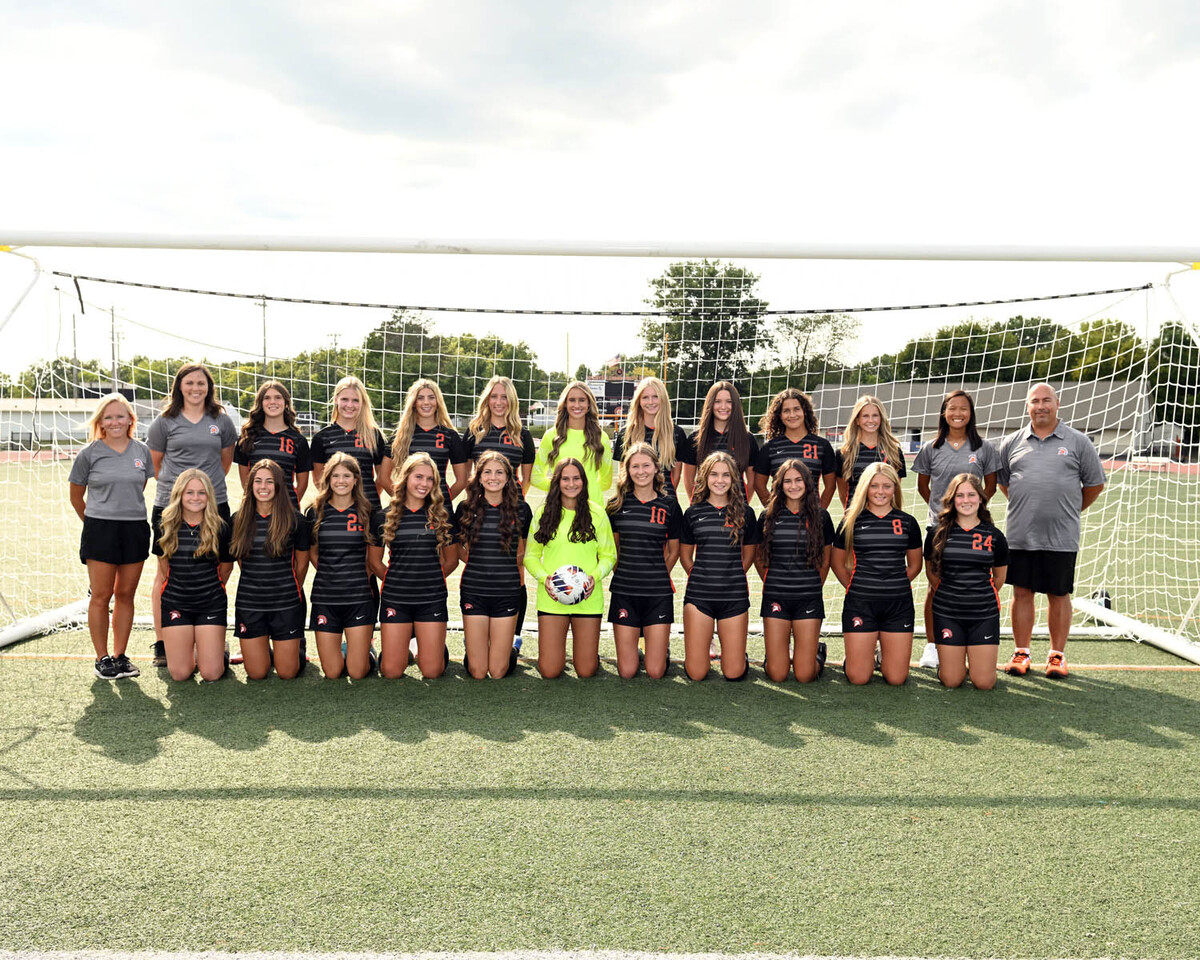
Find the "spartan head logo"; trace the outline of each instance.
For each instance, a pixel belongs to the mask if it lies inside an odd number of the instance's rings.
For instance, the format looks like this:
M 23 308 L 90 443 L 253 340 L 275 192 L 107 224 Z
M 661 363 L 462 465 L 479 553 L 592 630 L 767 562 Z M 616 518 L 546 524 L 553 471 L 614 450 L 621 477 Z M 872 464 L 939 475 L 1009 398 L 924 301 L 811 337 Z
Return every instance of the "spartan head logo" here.
M 948 628 L 943 628 L 941 632 L 942 639 L 947 640 L 952 639 L 953 635 L 953 631 Z
M 618 619 L 628 619 L 629 615 L 627 609 L 621 607 L 618 612 Z
M 389 607 L 386 610 L 386 616 L 393 617 L 397 614 L 395 608 Z
M 328 621 L 326 615 L 318 615 L 317 620 L 317 625 L 322 626 L 327 625 Z
M 780 603 L 776 602 L 772 602 L 770 608 L 772 613 L 782 613 L 782 607 Z
M 169 619 L 173 621 L 181 618 L 181 613 L 177 610 L 171 610 L 169 613 Z
M 863 621 L 861 617 L 855 616 L 852 620 L 852 625 L 856 627 L 863 627 Z

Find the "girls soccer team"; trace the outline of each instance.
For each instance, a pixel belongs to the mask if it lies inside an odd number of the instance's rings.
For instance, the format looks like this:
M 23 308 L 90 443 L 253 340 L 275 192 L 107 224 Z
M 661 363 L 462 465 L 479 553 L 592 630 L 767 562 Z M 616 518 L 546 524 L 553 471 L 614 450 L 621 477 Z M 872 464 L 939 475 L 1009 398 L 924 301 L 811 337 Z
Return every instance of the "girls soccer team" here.
M 413 652 L 422 677 L 438 677 L 446 668 L 447 576 L 462 562 L 460 598 L 467 672 L 476 679 L 505 677 L 516 665 L 528 570 L 537 581 L 538 670 L 550 679 L 566 669 L 568 634 L 574 671 L 582 678 L 597 673 L 605 578 L 611 571 L 609 614 L 621 677 L 666 675 L 674 607 L 673 567 L 678 560 L 688 577 L 683 606 L 684 666 L 689 679 L 704 680 L 715 658 L 726 681 L 748 676 L 749 568 L 755 566 L 763 582 L 761 610 L 767 677 L 810 682 L 824 669 L 824 584 L 831 569 L 847 591 L 842 620 L 847 681 L 866 684 L 877 668 L 890 685 L 907 679 L 915 624 L 911 584 L 924 565 L 931 589 L 925 624 L 943 684 L 993 687 L 1007 546 L 986 507 L 995 479 L 995 452 L 978 434 L 970 395 L 955 390 L 942 405 L 938 437 L 917 454 L 918 490 L 931 505 L 928 531 L 902 509 L 903 456 L 879 399 L 865 395 L 854 405 L 840 451 L 819 435 L 811 400 L 793 387 L 776 394 L 761 422 L 763 446 L 748 432 L 738 389 L 726 380 L 709 388 L 696 432 L 689 438 L 673 423 L 665 383 L 649 377 L 637 386 L 626 426 L 610 444 L 591 390 L 577 380 L 562 390 L 555 422 L 535 448 L 511 380 L 497 375 L 486 384 L 464 438 L 453 429 L 438 384 L 421 378 L 410 387 L 391 447 L 377 426 L 364 384 L 348 376 L 335 387 L 332 421 L 307 443 L 298 430 L 289 391 L 275 380 L 261 385 L 239 439 L 214 396 L 214 379 L 201 363 L 179 370 L 165 412 L 151 426 L 148 449 L 133 438 L 134 411 L 119 394 L 102 398 L 91 421 L 91 438 L 70 472 L 71 502 L 84 523 L 80 554 L 93 591 L 88 616 L 100 678 L 137 676 L 126 654 L 135 588 L 146 556 L 145 481 L 159 475 L 151 545 L 157 561 L 155 619 L 171 678 L 218 680 L 227 666 L 225 585 L 235 560 L 240 566 L 234 625 L 249 678 L 296 677 L 303 669 L 306 612 L 326 677 L 402 676 Z M 582 600 L 567 606 L 557 596 L 552 575 L 565 564 L 583 571 Z M 230 519 L 223 475 L 237 461 L 245 499 Z M 836 532 L 827 509 L 836 489 L 846 512 Z M 547 493 L 535 515 L 524 499 L 530 483 Z M 299 513 L 310 470 L 318 488 L 313 506 Z M 115 595 L 112 654 L 108 653 L 108 601 Z M 303 586 L 310 563 L 316 569 L 307 612 Z M 674 488 L 682 476 L 691 506 L 682 510 Z M 608 497 L 616 451 L 619 468 L 616 495 Z M 376 623 L 381 627 L 379 659 L 372 646 Z M 755 493 L 764 507 L 760 518 L 749 504 Z M 392 496 L 385 514 L 380 493 Z

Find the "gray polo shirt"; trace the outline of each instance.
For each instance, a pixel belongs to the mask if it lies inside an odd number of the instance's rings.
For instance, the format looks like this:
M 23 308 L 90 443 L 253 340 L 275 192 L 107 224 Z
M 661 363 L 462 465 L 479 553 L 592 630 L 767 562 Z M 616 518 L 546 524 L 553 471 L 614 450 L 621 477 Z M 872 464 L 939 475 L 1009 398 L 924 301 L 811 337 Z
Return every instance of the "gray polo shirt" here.
M 150 450 L 164 454 L 157 480 L 155 507 L 165 507 L 169 501 L 172 487 L 178 476 L 186 469 L 197 468 L 206 472 L 212 482 L 218 504 L 228 502 L 225 474 L 221 464 L 221 450 L 234 445 L 237 439 L 237 432 L 230 419 L 224 412 L 214 419 L 206 413 L 194 424 L 181 414 L 174 417 L 161 416 L 154 420 L 148 431 L 147 439 Z
M 1097 451 L 1085 434 L 1060 421 L 1053 432 L 1044 439 L 1038 439 L 1029 424 L 1005 438 L 999 449 L 998 483 L 1008 487 L 1008 506 L 1005 530 L 1010 547 L 1017 549 L 1075 552 L 1079 549 L 1082 488 L 1104 485 L 1105 477 Z
M 132 438 L 123 453 L 118 453 L 101 440 L 95 440 L 83 448 L 75 458 L 68 479 L 71 484 L 86 487 L 85 516 L 94 519 L 125 521 L 146 521 L 144 488 L 147 481 L 154 476 L 149 448 L 143 443 Z
M 978 450 L 971 450 L 968 441 L 956 451 L 947 441 L 936 449 L 931 441 L 922 446 L 915 457 L 913 468 L 915 473 L 930 476 L 929 526 L 935 524 L 942 507 L 942 501 L 951 480 L 961 473 L 970 473 L 982 478 L 997 472 L 999 464 L 999 456 L 995 447 L 985 439 Z

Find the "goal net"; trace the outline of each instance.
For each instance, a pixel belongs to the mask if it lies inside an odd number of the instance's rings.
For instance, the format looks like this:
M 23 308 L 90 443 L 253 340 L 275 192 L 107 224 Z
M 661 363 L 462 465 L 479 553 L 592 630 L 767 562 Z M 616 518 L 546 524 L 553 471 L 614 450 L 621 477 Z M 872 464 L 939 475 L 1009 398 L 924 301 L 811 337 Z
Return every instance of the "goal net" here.
M 1144 267 L 1139 279 L 1063 289 L 1049 272 L 1037 292 L 989 282 L 985 294 L 914 298 L 901 288 L 891 297 L 861 282 L 816 295 L 813 268 L 786 261 L 623 259 L 607 278 L 597 265 L 553 257 L 409 257 L 397 282 L 380 282 L 377 264 L 362 295 L 328 266 L 292 275 L 264 293 L 236 284 L 190 278 L 175 262 L 168 282 L 122 263 L 101 272 L 46 265 L 5 332 L 0 394 L 0 475 L 5 518 L 0 540 L 0 613 L 10 628 L 85 599 L 88 582 L 77 555 L 79 523 L 67 501 L 67 475 L 96 399 L 116 388 L 134 400 L 143 437 L 182 362 L 202 358 L 217 378 L 219 397 L 239 424 L 263 378 L 279 379 L 292 392 L 302 430 L 310 435 L 329 421 L 331 388 L 343 375 L 356 374 L 367 386 L 382 430 L 392 438 L 408 386 L 420 375 L 438 381 L 460 431 L 475 411 L 480 391 L 495 373 L 512 377 L 522 401 L 522 416 L 537 436 L 554 420 L 557 399 L 567 381 L 582 379 L 593 389 L 610 432 L 622 427 L 637 380 L 653 374 L 667 383 L 677 424 L 694 429 L 710 384 L 724 378 L 737 384 L 753 432 L 775 392 L 792 385 L 812 395 L 822 434 L 838 446 L 853 403 L 864 392 L 879 396 L 910 465 L 918 447 L 936 435 L 939 408 L 946 391 L 963 388 L 974 396 L 981 432 L 994 443 L 1026 422 L 1023 397 L 1031 383 L 1047 381 L 1059 391 L 1062 419 L 1086 433 L 1099 449 L 1109 481 L 1098 503 L 1085 513 L 1077 579 L 1077 629 L 1099 621 L 1130 635 L 1200 640 L 1200 571 L 1196 547 L 1200 523 L 1200 349 L 1192 324 L 1156 268 Z M 29 265 L 6 263 L 4 312 L 25 288 Z M 841 592 L 831 577 L 826 589 L 827 627 L 838 625 Z M 905 484 L 905 508 L 925 523 L 912 469 Z M 144 575 L 138 612 L 148 613 L 149 571 Z M 231 506 L 240 499 L 240 484 L 231 470 Z M 492 262 L 486 271 L 458 266 L 477 259 Z M 996 497 L 993 511 L 1003 525 L 1005 499 Z M 450 261 L 413 278 L 431 260 Z

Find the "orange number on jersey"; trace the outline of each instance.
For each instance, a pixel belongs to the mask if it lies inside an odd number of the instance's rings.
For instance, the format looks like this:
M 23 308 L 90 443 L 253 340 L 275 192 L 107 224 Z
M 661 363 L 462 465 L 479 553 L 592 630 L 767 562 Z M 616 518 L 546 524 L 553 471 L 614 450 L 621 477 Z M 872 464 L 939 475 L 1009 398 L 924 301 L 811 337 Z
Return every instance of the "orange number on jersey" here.
M 285 437 L 280 439 L 280 443 L 279 452 L 283 452 L 289 454 L 289 455 L 294 453 L 294 441 L 290 438 Z
M 357 514 L 352 512 L 347 517 L 347 531 L 356 532 L 362 532 L 362 528 Z
M 893 531 L 895 535 L 903 535 L 904 532 L 902 520 L 897 518 L 892 520 Z
M 438 449 L 443 449 L 445 445 L 444 441 L 445 437 L 443 433 L 438 433 L 436 437 L 435 446 Z
M 517 446 L 517 444 L 512 440 L 507 432 L 501 433 L 501 444 L 509 446 Z
M 993 544 L 993 539 L 989 534 L 985 539 L 982 534 L 974 533 L 972 539 L 972 549 L 981 551 L 984 550 L 992 550 Z
M 809 444 L 802 445 L 801 454 L 801 458 L 805 460 L 816 460 L 818 457 L 816 445 Z
M 364 444 L 362 439 L 356 432 L 355 436 L 355 440 L 354 444 L 355 448 L 364 448 Z
M 661 507 L 652 507 L 650 513 L 650 522 L 653 524 L 665 525 L 667 518 L 667 511 Z

